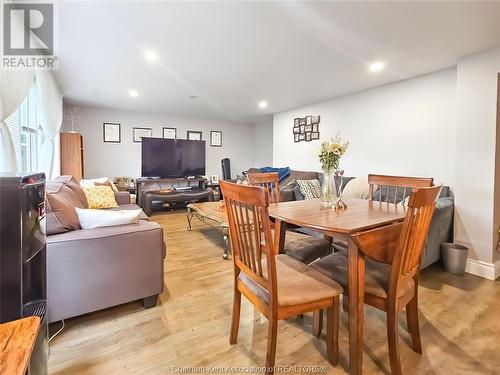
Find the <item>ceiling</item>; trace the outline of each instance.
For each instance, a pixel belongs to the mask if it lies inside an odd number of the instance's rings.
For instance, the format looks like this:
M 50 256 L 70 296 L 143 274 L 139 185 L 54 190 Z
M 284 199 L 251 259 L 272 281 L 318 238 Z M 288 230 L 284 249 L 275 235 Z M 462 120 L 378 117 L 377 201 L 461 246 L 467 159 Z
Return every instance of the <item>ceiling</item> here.
M 500 45 L 500 2 L 291 2 L 177 2 L 155 1 L 59 1 L 57 12 L 59 69 L 56 78 L 67 100 L 74 103 L 140 111 L 168 112 L 172 114 L 250 122 L 254 121 L 264 114 L 274 113 L 326 99 L 359 91 L 453 66 L 461 56 Z M 376 74 L 368 71 L 369 64 L 378 60 L 386 62 L 386 69 Z M 146 50 L 155 50 L 159 59 L 152 64 L 143 57 Z M 268 108 L 259 108 L 258 104 L 262 99 L 268 102 Z M 127 92 L 133 88 L 139 95 L 132 99 Z

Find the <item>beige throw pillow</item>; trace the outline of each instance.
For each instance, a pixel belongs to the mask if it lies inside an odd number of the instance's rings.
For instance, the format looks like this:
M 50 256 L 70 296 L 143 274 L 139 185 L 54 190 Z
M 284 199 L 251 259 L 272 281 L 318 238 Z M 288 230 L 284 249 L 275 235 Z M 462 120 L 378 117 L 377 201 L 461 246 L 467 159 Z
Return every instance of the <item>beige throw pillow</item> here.
M 311 180 L 296 180 L 298 187 L 299 185 L 300 192 L 304 195 L 304 199 L 311 199 L 320 198 L 321 194 L 321 188 L 319 180 L 315 179 Z

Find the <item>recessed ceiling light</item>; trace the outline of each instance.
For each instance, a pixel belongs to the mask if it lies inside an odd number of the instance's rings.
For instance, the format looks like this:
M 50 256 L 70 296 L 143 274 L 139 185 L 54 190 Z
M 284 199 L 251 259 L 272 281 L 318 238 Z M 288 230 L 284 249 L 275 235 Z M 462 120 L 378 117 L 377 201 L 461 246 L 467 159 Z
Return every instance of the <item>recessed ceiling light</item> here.
M 378 72 L 384 69 L 385 65 L 385 63 L 380 61 L 372 63 L 369 67 L 369 70 L 372 72 Z
M 193 99 L 197 99 L 200 98 L 196 95 L 190 95 L 190 98 Z
M 262 108 L 263 109 L 268 107 L 268 103 L 265 101 L 260 101 L 258 104 L 259 108 Z
M 102 92 L 98 91 L 94 91 L 96 90 L 92 91 L 91 90 L 91 94 L 96 97 L 100 97 L 102 96 Z
M 134 98 L 138 96 L 138 91 L 134 90 L 129 90 L 128 92 L 130 97 L 133 97 Z
M 156 52 L 151 50 L 147 50 L 149 51 L 145 51 L 145 57 L 148 61 L 153 62 L 155 62 L 158 58 L 158 56 Z

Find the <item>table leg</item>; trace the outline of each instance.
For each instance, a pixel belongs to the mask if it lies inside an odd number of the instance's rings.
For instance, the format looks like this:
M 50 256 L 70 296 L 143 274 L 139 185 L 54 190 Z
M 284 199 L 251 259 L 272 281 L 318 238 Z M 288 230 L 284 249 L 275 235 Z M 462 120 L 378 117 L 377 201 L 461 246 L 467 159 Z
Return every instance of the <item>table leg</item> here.
M 191 231 L 192 228 L 191 223 L 193 215 L 193 213 L 188 207 L 187 217 L 188 225 L 187 230 L 190 231 Z
M 362 373 L 363 334 L 364 312 L 364 290 L 365 262 L 364 255 L 359 250 L 350 237 L 348 243 L 348 289 L 349 311 L 349 373 L 358 375 Z
M 285 253 L 284 252 L 284 246 L 286 231 L 286 222 L 283 222 L 279 220 L 275 220 L 275 227 L 274 232 L 275 236 L 274 240 L 275 242 L 274 246 L 276 255 Z

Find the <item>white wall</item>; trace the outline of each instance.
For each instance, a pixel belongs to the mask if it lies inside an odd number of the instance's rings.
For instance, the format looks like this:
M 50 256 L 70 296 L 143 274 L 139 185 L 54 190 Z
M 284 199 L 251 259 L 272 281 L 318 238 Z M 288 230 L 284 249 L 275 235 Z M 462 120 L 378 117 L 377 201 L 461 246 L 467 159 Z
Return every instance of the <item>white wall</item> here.
M 470 258 L 487 263 L 492 263 L 499 257 L 494 249 L 498 238 L 497 232 L 500 221 L 500 209 L 498 201 L 499 185 L 497 180 L 497 199 L 496 210 L 494 210 L 495 190 L 495 169 L 500 166 L 496 165 L 497 113 L 497 77 L 500 70 L 500 47 L 491 50 L 465 57 L 458 62 L 458 82 L 456 157 L 455 194 L 456 192 L 455 240 L 471 248 Z
M 452 68 L 442 71 L 354 94 L 333 99 L 280 113 L 274 114 L 274 138 L 273 157 L 275 166 L 289 166 L 293 169 L 306 170 L 320 170 L 321 166 L 316 155 L 316 151 L 322 141 L 339 134 L 352 143 L 340 166 L 346 171 L 346 175 L 365 176 L 369 173 L 382 173 L 398 175 L 433 176 L 437 181 L 454 186 L 456 79 L 456 69 Z M 307 115 L 320 115 L 320 141 L 294 143 L 292 134 L 293 118 Z
M 253 166 L 254 143 L 254 125 L 234 122 L 181 117 L 165 114 L 127 111 L 93 107 L 78 106 L 77 116 L 78 122 L 75 130 L 83 135 L 84 149 L 84 169 L 85 177 L 89 178 L 103 176 L 126 176 L 139 177 L 141 173 L 141 144 L 133 142 L 132 127 L 153 127 L 153 137 L 162 137 L 162 127 L 177 127 L 177 138 L 186 139 L 187 130 L 203 131 L 202 139 L 206 141 L 207 159 L 206 175 L 222 175 L 220 160 L 228 156 L 231 160 L 231 168 L 233 176 Z M 121 143 L 103 143 L 103 122 L 115 122 L 121 124 L 122 139 Z M 210 147 L 210 130 L 221 130 L 223 134 L 223 147 Z M 62 131 L 70 131 L 70 124 L 65 120 Z
M 271 114 L 260 119 L 255 123 L 254 136 L 254 160 L 253 167 L 259 167 L 272 166 L 273 162 L 273 117 Z

